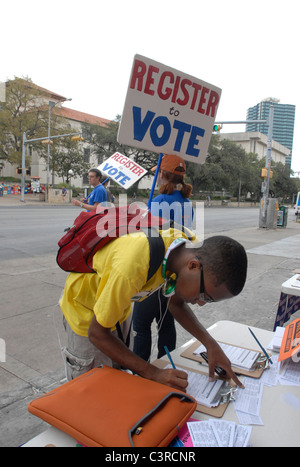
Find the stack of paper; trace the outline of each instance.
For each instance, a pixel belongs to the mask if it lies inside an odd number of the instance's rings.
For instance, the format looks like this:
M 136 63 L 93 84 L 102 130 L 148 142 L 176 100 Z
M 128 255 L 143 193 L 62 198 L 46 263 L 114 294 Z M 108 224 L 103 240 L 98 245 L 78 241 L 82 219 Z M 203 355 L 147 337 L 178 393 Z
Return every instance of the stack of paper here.
M 273 351 L 275 352 L 279 352 L 281 347 L 282 341 L 284 334 L 285 328 L 283 327 L 277 326 L 275 332 L 274 336 L 268 348 Z
M 232 366 L 238 368 L 250 371 L 254 369 L 257 360 L 260 355 L 259 352 L 246 349 L 240 347 L 236 347 L 232 345 L 222 343 L 218 343 L 224 352 L 231 362 Z M 195 355 L 199 355 L 207 350 L 204 345 L 199 346 L 194 352 Z
M 208 421 L 192 422 L 187 423 L 194 447 L 246 447 L 248 444 L 252 428 L 236 424 L 237 423 L 222 420 L 209 419 Z
M 190 371 L 184 368 L 177 367 L 177 369 L 181 369 L 188 374 L 188 385 L 186 389 L 187 393 L 196 399 L 197 403 L 203 405 L 207 407 L 214 407 L 218 406 L 221 398 L 220 390 L 229 383 L 222 380 L 216 379 L 212 382 L 209 381 L 209 377 L 206 375 Z M 165 368 L 172 368 L 170 364 Z

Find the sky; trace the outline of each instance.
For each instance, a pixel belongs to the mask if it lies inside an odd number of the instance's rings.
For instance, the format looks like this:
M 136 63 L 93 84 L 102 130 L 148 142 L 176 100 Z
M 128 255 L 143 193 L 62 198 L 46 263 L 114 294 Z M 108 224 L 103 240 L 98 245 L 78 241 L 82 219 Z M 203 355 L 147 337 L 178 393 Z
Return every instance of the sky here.
M 1 54 L 0 83 L 16 77 L 29 77 L 36 84 L 73 100 L 63 105 L 70 108 L 109 119 L 114 119 L 117 114 L 122 114 L 134 55 L 140 54 L 223 89 L 216 121 L 245 121 L 247 109 L 269 97 L 280 99 L 280 103 L 296 105 L 292 169 L 300 172 L 300 106 L 298 48 L 300 41 L 300 27 L 296 0 L 252 0 L 248 2 L 237 0 L 79 0 L 11 0 L 1 5 Z M 222 133 L 245 131 L 245 124 L 233 125 L 224 125 Z

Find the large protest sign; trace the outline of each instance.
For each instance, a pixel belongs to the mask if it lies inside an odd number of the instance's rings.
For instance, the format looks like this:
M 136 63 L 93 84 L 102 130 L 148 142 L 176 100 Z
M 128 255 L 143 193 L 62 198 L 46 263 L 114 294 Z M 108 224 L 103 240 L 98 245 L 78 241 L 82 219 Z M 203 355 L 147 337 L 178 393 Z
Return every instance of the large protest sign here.
M 142 167 L 129 158 L 124 155 L 120 153 L 116 152 L 109 158 L 100 165 L 99 164 L 98 169 L 124 188 L 127 189 L 131 186 L 147 173 L 147 170 Z
M 221 94 L 221 89 L 210 84 L 140 55 L 135 55 L 123 112 L 118 134 L 118 141 L 123 144 L 159 153 L 177 154 L 186 160 L 197 163 L 203 163 L 206 157 Z

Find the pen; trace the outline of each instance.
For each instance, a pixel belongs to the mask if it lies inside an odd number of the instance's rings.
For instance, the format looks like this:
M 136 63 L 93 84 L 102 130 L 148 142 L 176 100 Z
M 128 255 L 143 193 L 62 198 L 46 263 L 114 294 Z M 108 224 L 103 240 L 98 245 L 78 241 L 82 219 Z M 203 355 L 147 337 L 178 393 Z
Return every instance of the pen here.
M 174 369 L 176 369 L 176 367 L 174 363 L 167 347 L 168 346 L 164 346 L 164 349 L 166 353 L 173 368 Z
M 248 327 L 249 330 L 252 335 L 263 352 L 268 360 L 269 360 L 269 361 L 272 365 L 273 363 L 270 356 L 268 355 L 266 351 L 261 344 L 251 329 Z

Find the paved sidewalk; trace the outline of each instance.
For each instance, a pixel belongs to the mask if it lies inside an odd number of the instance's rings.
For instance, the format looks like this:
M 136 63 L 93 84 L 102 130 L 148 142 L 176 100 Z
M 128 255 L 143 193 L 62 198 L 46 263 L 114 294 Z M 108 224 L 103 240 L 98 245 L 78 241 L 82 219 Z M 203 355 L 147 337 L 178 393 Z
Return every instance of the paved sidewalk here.
M 61 315 L 57 303 L 67 274 L 58 268 L 52 255 L 18 259 L 18 271 L 14 260 L 4 261 L 1 265 L 0 278 L 1 300 L 4 311 L 1 321 L 0 337 L 5 340 L 7 348 L 6 362 L 0 364 L 0 446 L 19 446 L 44 430 L 47 425 L 27 412 L 27 406 L 30 400 L 64 382 L 64 372 L 59 343 L 64 343 L 64 334 L 61 321 Z M 272 230 L 251 228 L 226 231 L 226 234 L 240 241 L 247 250 L 249 261 L 249 269 L 247 283 L 244 290 L 238 297 L 221 303 L 209 304 L 201 308 L 195 306 L 195 310 L 201 322 L 207 327 L 217 321 L 225 319 L 247 324 L 251 326 L 272 330 L 279 300 L 281 284 L 293 275 L 295 270 L 300 270 L 300 225 L 290 216 L 287 228 Z M 191 337 L 178 326 L 178 347 Z M 12 310 L 18 309 L 18 313 L 10 314 Z
M 24 197 L 24 201 L 25 202 L 21 201 L 21 194 L 7 195 L 0 196 L 0 207 L 3 206 L 41 206 L 45 207 L 53 205 L 52 203 L 46 203 L 45 201 L 41 201 L 39 198 L 39 193 L 35 194 L 26 194 Z M 70 205 L 70 203 L 59 203 L 59 205 Z

